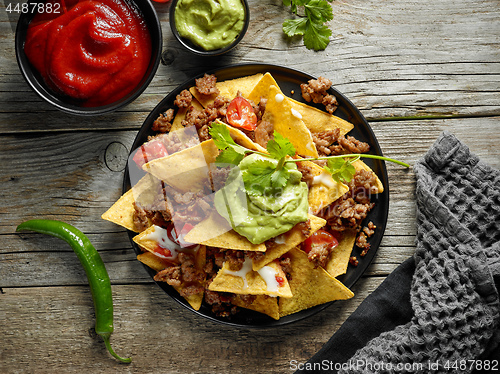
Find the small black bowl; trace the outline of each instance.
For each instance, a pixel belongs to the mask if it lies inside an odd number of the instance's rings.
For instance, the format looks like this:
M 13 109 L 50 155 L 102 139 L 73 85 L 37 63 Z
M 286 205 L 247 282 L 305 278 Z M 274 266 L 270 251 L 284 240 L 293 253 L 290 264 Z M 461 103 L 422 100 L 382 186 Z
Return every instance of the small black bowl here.
M 171 29 L 175 37 L 180 43 L 184 48 L 193 53 L 202 56 L 216 56 L 224 54 L 228 52 L 238 45 L 245 35 L 247 31 L 249 25 L 250 19 L 250 11 L 249 6 L 247 0 L 241 0 L 245 10 L 245 18 L 244 25 L 242 30 L 238 36 L 233 42 L 222 48 L 211 50 L 206 50 L 201 47 L 196 45 L 189 40 L 180 36 L 177 29 L 175 21 L 175 11 L 179 0 L 172 0 L 170 5 L 169 16 L 169 20 Z
M 147 70 L 143 78 L 134 90 L 124 97 L 112 103 L 100 106 L 86 107 L 81 105 L 73 99 L 56 93 L 45 83 L 41 75 L 32 65 L 29 61 L 24 51 L 24 46 L 26 38 L 28 25 L 36 14 L 31 12 L 22 13 L 19 18 L 16 30 L 15 44 L 16 56 L 18 64 L 22 74 L 27 82 L 31 87 L 40 97 L 60 110 L 71 114 L 87 116 L 98 115 L 114 111 L 132 102 L 146 89 L 156 73 L 158 67 L 161 59 L 162 47 L 162 34 L 161 25 L 154 7 L 150 0 L 130 0 L 140 11 L 145 21 L 150 34 L 152 45 L 151 59 Z M 28 8 L 29 9 L 36 9 L 37 7 L 32 8 L 29 4 L 40 3 L 36 0 L 28 0 Z

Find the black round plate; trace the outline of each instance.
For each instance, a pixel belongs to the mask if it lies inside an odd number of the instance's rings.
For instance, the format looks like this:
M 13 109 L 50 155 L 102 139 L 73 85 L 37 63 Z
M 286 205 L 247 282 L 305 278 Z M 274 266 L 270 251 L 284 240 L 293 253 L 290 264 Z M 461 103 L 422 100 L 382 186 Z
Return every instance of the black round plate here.
M 370 239 L 371 247 L 366 256 L 359 257 L 359 249 L 355 247 L 352 253 L 358 257 L 359 263 L 356 267 L 349 265 L 346 274 L 337 278 L 349 288 L 353 286 L 366 270 L 375 256 L 385 230 L 388 215 L 389 201 L 389 187 L 386 167 L 384 161 L 365 159 L 365 163 L 372 168 L 384 185 L 384 192 L 371 197 L 375 205 L 366 218 L 366 222 L 372 221 L 377 227 L 374 234 Z M 331 305 L 332 302 L 316 306 L 282 318 L 275 320 L 263 314 L 244 309 L 229 319 L 216 317 L 211 311 L 210 306 L 203 304 L 197 312 L 170 286 L 163 282 L 157 282 L 158 286 L 174 299 L 192 312 L 210 320 L 236 327 L 253 328 L 259 328 L 285 325 L 311 316 Z M 316 78 L 302 72 L 281 66 L 265 64 L 242 64 L 230 66 L 207 72 L 209 74 L 216 74 L 218 81 L 222 81 L 260 73 L 270 72 L 279 85 L 283 93 L 296 100 L 304 102 L 301 96 L 300 84 Z M 336 96 L 339 106 L 334 114 L 339 117 L 352 123 L 355 127 L 349 134 L 361 141 L 367 142 L 371 146 L 370 153 L 382 156 L 382 151 L 372 130 L 358 109 L 342 94 L 332 87 L 329 92 Z M 180 85 L 163 99 L 149 115 L 142 126 L 133 144 L 131 153 L 146 141 L 148 136 L 154 134 L 151 127 L 155 119 L 166 110 L 175 107 L 173 103 L 176 97 L 182 90 L 187 89 L 195 85 L 195 79 L 201 77 L 204 72 Z M 126 169 L 123 185 L 123 193 L 131 188 L 128 169 Z M 129 234 L 131 243 L 136 253 L 140 254 L 141 250 L 132 239 L 136 234 L 130 230 Z M 144 265 L 151 277 L 155 276 L 155 271 Z

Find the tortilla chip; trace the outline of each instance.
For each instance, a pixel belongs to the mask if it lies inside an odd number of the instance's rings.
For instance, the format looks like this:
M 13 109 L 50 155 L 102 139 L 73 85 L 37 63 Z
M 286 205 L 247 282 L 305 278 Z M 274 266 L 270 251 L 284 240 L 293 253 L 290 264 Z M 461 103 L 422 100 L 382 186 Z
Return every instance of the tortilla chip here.
M 202 190 L 205 185 L 210 185 L 209 172 L 209 164 L 214 163 L 219 152 L 214 142 L 211 139 L 194 146 L 164 157 L 153 160 L 143 165 L 143 170 L 150 173 L 159 179 L 181 192 L 196 192 Z
M 329 113 L 293 99 L 289 98 L 290 103 L 293 109 L 297 110 L 302 116 L 302 120 L 307 128 L 313 133 L 321 132 L 330 129 L 339 128 L 341 135 L 344 135 L 354 128 L 353 124 Z M 249 97 L 253 101 L 257 103 L 259 102 L 261 97 L 268 99 L 270 97 L 269 88 L 272 86 L 280 87 L 270 73 L 266 73 L 254 88 Z
M 151 252 L 147 251 L 137 256 L 138 260 L 147 266 L 158 272 L 168 267 L 171 263 L 157 256 Z M 204 295 L 204 291 L 196 294 L 190 294 L 182 297 L 190 304 L 193 309 L 198 310 L 201 306 L 203 299 Z M 200 246 L 197 251 L 195 255 L 195 265 L 197 269 L 201 269 L 205 266 L 206 260 L 206 247 Z M 178 292 L 182 295 L 182 290 L 188 285 L 184 284 L 179 285 L 181 286 L 171 286 Z
M 332 277 L 336 277 L 340 275 L 345 274 L 349 263 L 349 259 L 351 255 L 353 249 L 357 234 L 356 230 L 348 230 L 344 231 L 337 247 L 333 249 L 329 259 L 325 267 L 325 269 Z
M 372 169 L 362 161 L 360 160 L 358 160 L 351 164 L 355 167 L 355 169 L 358 171 L 362 169 L 372 172 L 375 176 L 376 180 L 376 185 L 378 192 L 376 193 L 381 193 L 384 191 L 384 187 L 382 183 L 376 174 L 377 173 L 374 173 Z
M 326 172 L 321 166 L 309 161 L 302 162 L 311 168 L 311 172 L 315 175 L 315 179 L 310 187 L 308 196 L 310 212 L 313 214 L 317 213 L 322 209 L 330 204 L 350 190 L 345 184 L 334 181 L 330 173 Z
M 209 291 L 228 292 L 243 295 L 258 295 L 279 296 L 285 298 L 291 298 L 292 294 L 285 274 L 277 262 L 272 262 L 263 267 L 258 271 L 252 270 L 252 264 L 251 260 L 247 258 L 241 270 L 237 271 L 231 270 L 229 262 L 225 262 L 220 270 L 209 286 Z M 276 277 L 281 277 L 283 284 L 278 284 Z M 274 284 L 267 284 L 270 280 Z
M 155 254 L 155 250 L 157 246 L 157 242 L 155 240 L 147 238 L 147 236 L 155 231 L 158 226 L 152 225 L 149 228 L 141 232 L 137 235 L 132 238 L 134 242 L 138 245 L 144 250 L 151 252 L 153 254 Z
M 289 251 L 289 255 L 292 261 L 290 285 L 293 294 L 293 298 L 279 298 L 280 317 L 286 316 L 314 306 L 337 300 L 345 300 L 353 297 L 354 295 L 346 286 L 326 272 L 322 267 L 315 267 L 313 263 L 308 260 L 306 253 L 296 248 Z
M 107 211 L 101 215 L 101 218 L 119 225 L 133 232 L 139 232 L 134 223 L 134 202 L 139 199 L 146 204 L 155 197 L 153 196 L 155 188 L 154 187 L 156 183 L 160 183 L 160 181 L 151 175 L 144 175 L 135 186 L 120 197 Z
M 228 99 L 232 99 L 236 97 L 239 91 L 243 97 L 248 97 L 251 92 L 255 86 L 260 80 L 264 74 L 259 73 L 257 74 L 243 77 L 230 80 L 221 81 L 216 83 L 216 86 L 219 91 L 219 95 L 209 95 L 211 96 L 202 95 L 197 91 L 196 87 L 191 87 L 190 90 L 191 94 L 206 108 L 208 105 L 212 104 L 217 96 L 222 96 Z
M 276 320 L 280 319 L 279 318 L 279 311 L 278 302 L 276 297 L 272 297 L 265 295 L 257 295 L 253 302 L 250 304 L 248 304 L 241 299 L 240 295 L 234 295 L 231 299 L 231 303 L 242 308 L 253 310 L 267 315 Z
M 171 263 L 148 251 L 145 252 L 138 255 L 137 254 L 137 259 L 142 263 L 149 267 L 157 272 L 158 272 L 164 269 L 170 265 L 171 265 Z
M 188 107 L 179 108 L 176 114 L 172 123 L 171 132 L 176 131 L 183 128 L 182 123 L 182 122 L 186 117 L 186 115 L 190 108 L 191 107 L 194 107 L 194 109 L 200 111 L 204 109 L 197 99 L 193 97 L 190 107 Z
M 275 259 L 277 259 L 290 250 L 298 245 L 306 239 L 301 230 L 301 229 L 296 226 L 291 230 L 277 238 L 276 245 L 274 245 L 267 250 L 263 256 L 253 262 L 253 269 L 258 270 Z M 321 228 L 326 224 L 325 220 L 316 216 L 309 214 L 310 228 L 309 236 Z
M 318 157 L 318 155 L 315 144 L 312 139 L 311 133 L 303 122 L 302 117 L 292 106 L 290 100 L 281 93 L 280 89 L 275 85 L 270 86 L 265 111 L 262 119 L 273 124 L 274 130 L 288 139 L 294 146 L 297 154 L 304 156 Z
M 319 109 L 293 99 L 290 99 L 293 108 L 298 111 L 302 115 L 304 123 L 311 132 L 312 133 L 317 133 L 332 129 L 339 128 L 341 135 L 345 135 L 354 128 L 353 124 L 336 116 Z
M 268 153 L 266 149 L 257 143 L 251 140 L 245 133 L 240 130 L 236 128 L 223 123 L 219 120 L 216 120 L 216 122 L 223 124 L 228 128 L 231 138 L 238 144 L 246 148 L 257 151 Z
M 264 243 L 258 244 L 253 244 L 246 238 L 242 236 L 233 230 L 224 218 L 215 212 L 213 212 L 209 217 L 192 228 L 184 238 L 187 242 L 201 244 L 214 247 L 229 249 L 266 252 L 266 247 Z

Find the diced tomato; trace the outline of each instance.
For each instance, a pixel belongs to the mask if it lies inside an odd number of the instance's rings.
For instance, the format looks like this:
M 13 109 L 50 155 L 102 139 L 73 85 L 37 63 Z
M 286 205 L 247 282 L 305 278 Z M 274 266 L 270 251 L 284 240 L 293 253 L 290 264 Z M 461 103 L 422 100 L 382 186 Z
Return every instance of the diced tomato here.
M 252 106 L 249 101 L 242 97 L 238 96 L 231 101 L 227 109 L 226 118 L 229 124 L 236 127 L 251 131 L 255 129 L 257 124 L 257 117 L 255 112 Z
M 185 223 L 180 231 L 180 233 L 176 232 L 179 230 L 176 230 L 174 224 L 170 224 L 167 229 L 167 234 L 169 237 L 169 239 L 182 246 L 183 247 L 187 247 L 196 246 L 196 244 L 189 243 L 184 240 L 184 236 L 188 235 L 187 234 L 194 226 L 188 223 Z
M 170 250 L 159 245 L 156 245 L 155 249 L 154 247 L 154 252 L 163 257 L 169 258 L 172 257 L 172 254 Z
M 285 279 L 284 281 L 283 277 L 276 275 L 275 278 L 278 283 L 279 287 L 283 287 L 285 283 Z
M 303 242 L 302 249 L 308 254 L 315 245 L 322 245 L 326 244 L 332 249 L 338 246 L 338 241 L 336 237 L 329 232 L 323 229 L 320 229 L 312 234 L 312 235 Z
M 161 141 L 157 140 L 153 140 L 144 144 L 138 149 L 133 157 L 134 162 L 141 168 L 144 164 L 152 160 L 163 157 L 168 156 L 168 153 L 164 145 Z

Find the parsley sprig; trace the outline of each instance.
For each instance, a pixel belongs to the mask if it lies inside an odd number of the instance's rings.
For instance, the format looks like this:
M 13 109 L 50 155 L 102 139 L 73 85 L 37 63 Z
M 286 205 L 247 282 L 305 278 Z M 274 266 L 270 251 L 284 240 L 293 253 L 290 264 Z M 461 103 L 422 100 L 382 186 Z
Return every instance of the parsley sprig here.
M 265 157 L 257 160 L 248 168 L 242 176 L 246 190 L 250 193 L 261 193 L 269 187 L 277 189 L 285 186 L 290 177 L 289 171 L 284 167 L 285 163 L 321 160 L 327 160 L 327 165 L 323 168 L 330 174 L 335 181 L 345 183 L 350 182 L 356 171 L 353 163 L 363 157 L 393 162 L 406 167 L 410 166 L 405 163 L 388 157 L 369 154 L 351 154 L 293 159 L 296 151 L 292 143 L 278 132 L 274 131 L 274 138 L 267 143 L 267 153 L 249 149 L 238 144 L 233 140 L 226 125 L 215 121 L 208 130 L 215 144 L 221 150 L 215 162 L 238 165 L 248 153 L 260 154 Z
M 291 7 L 291 11 L 299 18 L 291 19 L 286 19 L 283 23 L 282 29 L 285 34 L 290 37 L 297 36 L 302 36 L 304 41 L 306 48 L 317 51 L 325 49 L 329 43 L 329 37 L 333 34 L 325 23 L 333 19 L 333 12 L 330 3 L 334 0 L 283 0 L 283 5 Z M 303 14 L 299 14 L 299 9 L 303 9 Z

